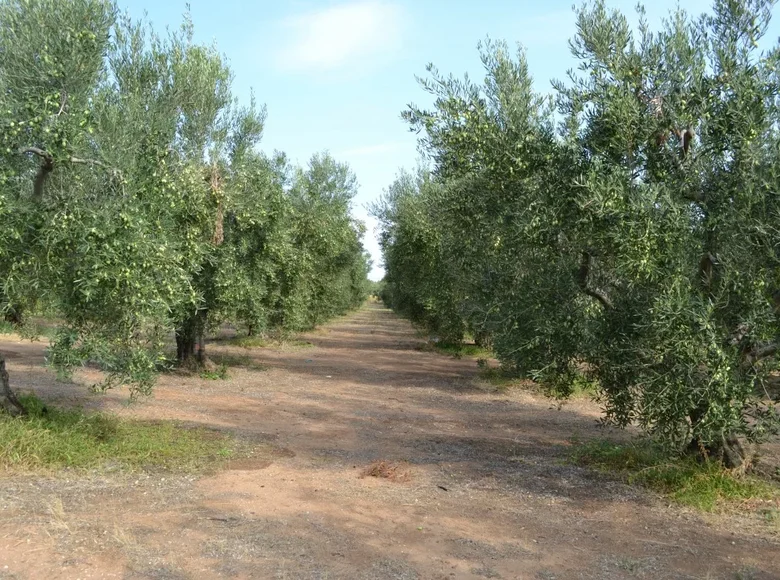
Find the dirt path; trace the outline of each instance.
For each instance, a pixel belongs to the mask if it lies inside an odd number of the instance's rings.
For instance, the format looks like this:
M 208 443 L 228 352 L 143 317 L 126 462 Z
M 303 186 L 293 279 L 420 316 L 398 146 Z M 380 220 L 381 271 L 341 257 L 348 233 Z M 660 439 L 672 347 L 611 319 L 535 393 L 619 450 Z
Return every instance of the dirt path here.
M 177 418 L 231 431 L 260 445 L 255 458 L 237 461 L 227 470 L 201 477 L 151 473 L 132 476 L 108 473 L 5 479 L 0 487 L 0 579 L 113 578 L 139 579 L 262 578 L 299 579 L 444 579 L 456 578 L 601 579 L 647 578 L 780 579 L 780 541 L 765 528 L 753 528 L 744 517 L 704 517 L 662 502 L 660 498 L 565 463 L 568 440 L 609 435 L 596 425 L 598 410 L 591 402 L 578 401 L 558 410 L 541 398 L 524 392 L 501 394 L 481 389 L 474 360 L 459 360 L 422 350 L 411 326 L 375 304 L 306 337 L 316 347 L 275 350 L 212 346 L 212 352 L 240 363 L 226 382 L 164 376 L 153 398 L 128 407 L 124 391 L 101 396 L 86 395 L 89 373 L 80 374 L 76 385 L 57 383 L 42 365 L 42 345 L 0 341 L 17 388 L 33 389 L 49 400 L 68 401 L 144 418 Z M 400 481 L 360 476 L 368 466 L 379 459 L 400 464 Z

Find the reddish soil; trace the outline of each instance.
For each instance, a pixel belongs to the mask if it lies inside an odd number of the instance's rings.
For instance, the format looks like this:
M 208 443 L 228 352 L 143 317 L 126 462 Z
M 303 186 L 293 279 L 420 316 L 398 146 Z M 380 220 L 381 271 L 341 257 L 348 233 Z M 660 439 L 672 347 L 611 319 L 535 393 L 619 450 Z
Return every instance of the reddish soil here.
M 212 578 L 345 579 L 633 579 L 780 579 L 780 530 L 752 513 L 706 515 L 673 505 L 651 493 L 567 462 L 571 438 L 627 437 L 598 427 L 599 408 L 583 398 L 559 408 L 542 397 L 522 390 L 499 392 L 482 382 L 474 360 L 453 358 L 424 350 L 410 325 L 374 303 L 305 337 L 314 347 L 241 349 L 216 342 L 209 347 L 214 357 L 231 363 L 228 380 L 218 381 L 175 375 L 163 376 L 152 397 L 129 405 L 124 390 L 91 396 L 85 387 L 95 380 L 91 370 L 78 374 L 74 383 L 59 383 L 43 365 L 43 345 L 0 337 L 14 386 L 62 404 L 78 404 L 140 418 L 173 418 L 227 431 L 255 445 L 255 453 L 211 474 L 93 472 L 3 477 L 0 492 L 0 579 L 208 579 Z

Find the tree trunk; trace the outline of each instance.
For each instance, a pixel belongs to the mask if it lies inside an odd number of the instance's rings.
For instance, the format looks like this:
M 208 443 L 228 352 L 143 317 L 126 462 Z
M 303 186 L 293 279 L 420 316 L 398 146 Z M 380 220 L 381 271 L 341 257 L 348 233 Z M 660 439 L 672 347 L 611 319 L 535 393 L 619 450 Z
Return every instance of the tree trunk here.
M 698 455 L 702 459 L 713 459 L 721 463 L 725 468 L 745 472 L 751 465 L 756 455 L 756 445 L 743 445 L 737 436 L 733 434 L 723 435 L 721 442 L 704 443 L 695 436 L 687 447 L 690 453 Z M 689 415 L 693 427 L 705 417 L 706 407 L 700 406 L 693 410 Z
M 5 311 L 4 316 L 5 321 L 10 323 L 16 326 L 21 326 L 24 320 L 22 308 L 20 306 L 8 305 Z
M 9 376 L 5 364 L 5 359 L 2 353 L 0 353 L 0 407 L 12 416 L 18 416 L 26 414 L 25 410 L 10 387 Z
M 745 445 L 740 441 L 738 437 L 732 434 L 724 437 L 720 442 L 705 444 L 696 438 L 693 439 L 689 445 L 689 451 L 698 456 L 703 460 L 708 459 L 717 461 L 726 468 L 744 473 L 750 468 L 756 456 L 756 445 Z
M 488 348 L 488 349 L 492 347 L 492 340 L 491 335 L 487 332 L 482 331 L 474 332 L 474 337 L 475 345 L 482 348 Z
M 207 315 L 205 309 L 196 313 L 186 320 L 176 329 L 177 359 L 178 363 L 183 366 L 200 366 L 204 364 L 206 360 L 205 341 L 205 331 Z

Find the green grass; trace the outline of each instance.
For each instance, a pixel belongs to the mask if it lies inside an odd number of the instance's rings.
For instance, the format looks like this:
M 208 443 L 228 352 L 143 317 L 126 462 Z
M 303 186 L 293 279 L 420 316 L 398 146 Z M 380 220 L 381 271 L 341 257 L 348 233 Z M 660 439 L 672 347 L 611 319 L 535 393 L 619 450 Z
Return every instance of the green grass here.
M 528 386 L 529 381 L 518 376 L 500 367 L 490 367 L 485 359 L 479 359 L 478 364 L 480 368 L 480 378 L 498 390 L 503 391 L 522 386 Z
M 256 361 L 249 355 L 226 353 L 213 353 L 209 356 L 213 362 L 221 367 L 226 367 L 226 370 L 232 367 L 243 367 L 248 369 L 264 371 L 264 370 L 268 370 L 268 366 Z
M 435 348 L 438 352 L 459 358 L 465 357 L 484 358 L 492 358 L 493 356 L 491 351 L 483 347 L 478 346 L 475 344 L 460 343 L 460 344 L 443 343 L 435 344 Z
M 228 341 L 229 344 L 247 349 L 256 348 L 264 348 L 270 346 L 270 340 L 256 336 L 243 336 L 234 338 Z
M 209 380 L 225 380 L 229 378 L 228 369 L 228 365 L 224 363 L 220 363 L 215 368 L 201 371 L 199 375 L 201 378 Z
M 647 441 L 628 444 L 618 444 L 601 440 L 574 445 L 571 456 L 572 460 L 579 465 L 589 466 L 604 472 L 617 472 L 631 484 L 639 484 L 661 493 L 678 503 L 710 512 L 720 507 L 757 500 L 780 500 L 780 487 L 768 481 L 754 477 L 737 475 L 724 469 L 715 461 L 699 461 L 690 457 L 671 457 Z
M 465 357 L 470 357 L 484 359 L 493 358 L 493 353 L 489 350 L 471 343 L 460 343 L 438 342 L 428 341 L 425 345 L 421 345 L 418 350 L 437 352 L 446 355 L 459 359 Z
M 20 325 L 16 325 L 6 320 L 0 319 L 0 334 L 15 334 L 21 337 L 22 339 L 35 341 L 43 339 L 49 339 L 53 338 L 57 331 L 57 320 L 43 317 L 31 317 L 25 319 L 24 323 Z
M 227 344 L 247 349 L 258 348 L 308 348 L 313 347 L 312 343 L 308 341 L 291 337 L 281 336 L 270 337 L 248 336 L 237 337 L 229 340 Z
M 161 469 L 173 471 L 193 471 L 215 466 L 237 454 L 240 446 L 233 438 L 218 432 L 201 428 L 190 428 L 171 421 L 144 421 L 123 419 L 104 413 L 92 413 L 77 409 L 59 409 L 45 404 L 33 395 L 21 395 L 20 400 L 29 413 L 26 417 L 14 418 L 0 413 L 0 471 L 42 471 L 66 468 L 81 469 L 118 469 L 130 471 L 142 469 Z
M 526 377 L 518 376 L 517 372 L 500 367 L 491 367 L 486 359 L 480 358 L 477 362 L 480 369 L 480 378 L 498 391 L 502 392 L 517 388 L 522 388 L 549 397 L 555 398 L 562 402 L 568 399 L 585 398 L 593 398 L 597 391 L 597 386 L 593 381 L 589 381 L 583 376 L 578 376 L 568 385 L 569 389 L 566 394 L 556 393 Z

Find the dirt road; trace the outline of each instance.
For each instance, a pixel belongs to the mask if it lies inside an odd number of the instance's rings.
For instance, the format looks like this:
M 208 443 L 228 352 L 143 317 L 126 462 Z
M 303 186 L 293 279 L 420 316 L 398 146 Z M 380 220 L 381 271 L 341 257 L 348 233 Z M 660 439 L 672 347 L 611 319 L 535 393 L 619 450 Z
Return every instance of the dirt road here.
M 128 406 L 126 391 L 88 396 L 89 372 L 78 374 L 76 384 L 57 383 L 42 365 L 42 345 L 0 340 L 17 388 L 32 389 L 48 400 L 81 404 L 139 418 L 175 418 L 232 432 L 259 445 L 255 457 L 236 461 L 226 470 L 203 476 L 103 473 L 5 478 L 0 486 L 0 579 L 114 578 L 135 579 L 265 578 L 284 579 L 634 579 L 780 579 L 780 540 L 767 528 L 754 527 L 750 519 L 734 516 L 702 516 L 564 461 L 571 438 L 615 437 L 597 426 L 598 408 L 584 399 L 558 409 L 543 398 L 527 392 L 498 393 L 481 386 L 475 362 L 426 352 L 409 324 L 375 304 L 307 336 L 314 348 L 246 349 L 214 344 L 211 352 L 239 363 L 224 382 L 165 375 L 151 398 Z M 364 475 L 367 468 L 379 460 L 396 469 L 395 480 Z

